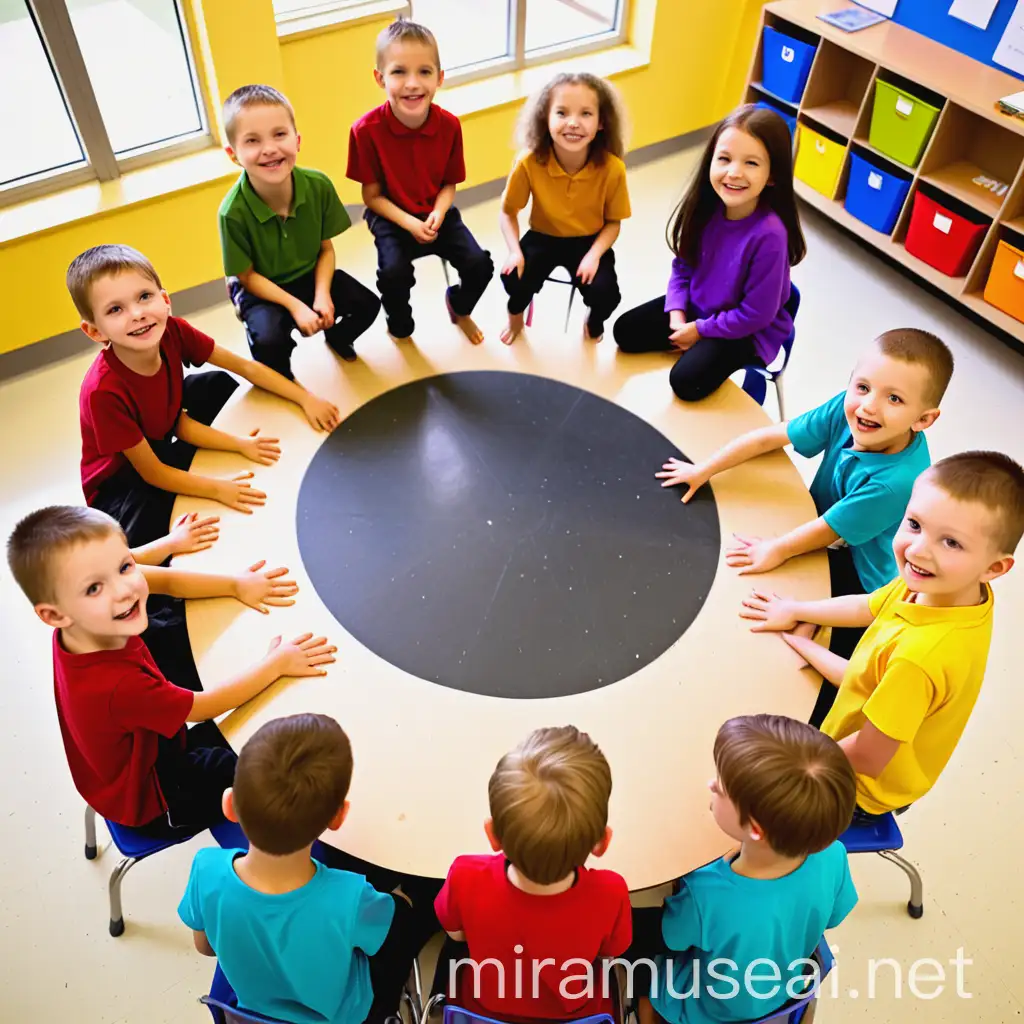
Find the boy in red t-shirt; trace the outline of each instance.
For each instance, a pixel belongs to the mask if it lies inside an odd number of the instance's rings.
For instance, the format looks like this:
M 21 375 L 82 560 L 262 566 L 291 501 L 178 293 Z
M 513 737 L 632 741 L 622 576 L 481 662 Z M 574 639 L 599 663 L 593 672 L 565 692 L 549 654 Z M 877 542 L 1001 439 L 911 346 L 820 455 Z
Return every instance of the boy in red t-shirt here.
M 607 972 L 595 961 L 623 954 L 632 939 L 631 907 L 625 879 L 613 872 L 584 867 L 588 855 L 602 856 L 612 839 L 607 820 L 612 781 L 607 760 L 588 735 L 569 727 L 539 729 L 500 760 L 489 782 L 490 818 L 483 825 L 495 855 L 458 856 L 434 905 L 438 920 L 453 942 L 466 942 L 470 959 L 457 962 L 451 945 L 440 960 L 435 986 L 469 1011 L 504 1021 L 569 1020 L 612 1011 Z
M 446 289 L 446 303 L 450 317 L 473 344 L 481 343 L 484 335 L 470 316 L 494 273 L 490 254 L 479 246 L 453 205 L 457 184 L 465 180 L 461 124 L 456 116 L 431 103 L 444 78 L 435 37 L 428 29 L 408 20 L 394 21 L 377 38 L 375 80 L 386 92 L 388 102 L 368 112 L 351 127 L 347 177 L 361 183 L 366 218 L 378 251 L 377 287 L 386 313 L 388 332 L 397 341 L 410 340 L 414 327 L 409 295 L 414 283 L 413 260 L 434 254 L 453 265 L 461 282 Z
M 139 635 L 147 625 L 146 599 L 151 585 L 177 597 L 233 596 L 255 608 L 291 602 L 278 595 L 292 593 L 295 585 L 272 572 L 251 571 L 234 578 L 137 565 L 120 526 L 101 510 L 55 505 L 30 514 L 17 525 L 7 544 L 9 568 L 42 621 L 53 628 L 54 689 L 58 718 L 71 773 L 78 793 L 101 815 L 117 823 L 138 828 L 155 837 L 173 836 L 179 828 L 197 830 L 222 821 L 221 796 L 231 786 L 236 758 L 211 720 L 254 697 L 282 676 L 323 676 L 322 666 L 335 660 L 327 640 L 306 634 L 287 644 L 277 638 L 262 661 L 208 692 L 193 693 L 168 681 L 159 671 Z M 206 746 L 197 730 L 185 730 L 186 722 L 204 722 Z
M 265 500 L 265 494 L 250 485 L 251 471 L 224 481 L 187 472 L 197 447 L 237 452 L 260 465 L 269 465 L 280 457 L 278 439 L 258 436 L 236 437 L 209 426 L 238 384 L 225 372 L 184 375 L 184 366 L 211 363 L 300 406 L 313 427 L 331 430 L 339 421 L 336 407 L 261 364 L 238 357 L 183 320 L 170 315 L 170 299 L 150 261 L 139 252 L 125 245 L 100 245 L 83 252 L 69 266 L 66 285 L 82 318 L 81 330 L 104 347 L 87 372 L 80 391 L 80 417 L 82 437 L 81 477 L 86 502 L 109 513 L 120 522 L 132 546 L 145 545 L 166 534 L 177 494 L 208 498 L 248 514 Z

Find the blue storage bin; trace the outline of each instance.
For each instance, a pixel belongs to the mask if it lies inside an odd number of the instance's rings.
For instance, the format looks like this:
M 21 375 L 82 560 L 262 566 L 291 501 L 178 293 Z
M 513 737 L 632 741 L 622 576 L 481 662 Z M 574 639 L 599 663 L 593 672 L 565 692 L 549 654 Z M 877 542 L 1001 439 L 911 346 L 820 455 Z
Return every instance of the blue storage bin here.
M 786 123 L 789 129 L 791 136 L 795 134 L 797 119 L 795 114 L 788 111 L 780 105 L 765 100 L 761 100 L 754 104 L 758 107 L 771 110 L 778 114 Z
M 816 49 L 814 44 L 807 43 L 766 26 L 763 33 L 763 62 L 762 81 L 765 89 L 787 102 L 798 103 L 801 99 Z
M 880 168 L 856 153 L 851 153 L 851 164 L 845 206 L 854 217 L 883 234 L 891 234 L 907 196 L 911 183 L 911 179 Z

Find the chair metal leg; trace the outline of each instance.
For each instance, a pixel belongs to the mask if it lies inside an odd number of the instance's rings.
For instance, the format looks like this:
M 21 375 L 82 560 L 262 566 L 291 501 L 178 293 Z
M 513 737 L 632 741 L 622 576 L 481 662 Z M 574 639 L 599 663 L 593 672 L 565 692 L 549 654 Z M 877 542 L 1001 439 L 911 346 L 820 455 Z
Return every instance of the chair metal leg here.
M 435 1009 L 443 1005 L 445 998 L 444 993 L 438 993 L 431 996 L 424 1007 L 421 1019 L 421 1024 L 428 1024 L 431 1015 Z
M 563 333 L 567 333 L 573 305 L 574 298 L 576 294 L 576 288 L 575 284 L 571 284 L 570 291 L 565 320 L 563 328 Z
M 908 914 L 915 919 L 921 918 L 923 914 L 923 881 L 919 872 L 912 864 L 894 850 L 878 851 L 881 857 L 899 866 L 909 878 L 911 886 L 911 897 L 907 905 Z
M 126 857 L 121 860 L 112 873 L 109 882 L 110 919 L 109 926 L 109 932 L 112 937 L 118 937 L 123 934 L 125 927 L 123 917 L 121 897 L 121 885 L 124 877 L 136 862 L 136 858 Z
M 446 288 L 451 286 L 450 279 L 450 275 L 449 268 L 448 264 L 446 260 L 442 258 L 441 260 L 443 272 L 446 284 Z
M 786 418 L 785 415 L 784 396 L 783 383 L 783 373 L 780 371 L 774 375 L 774 381 L 779 411 L 779 416 L 780 422 L 784 422 Z
M 87 805 L 85 811 L 85 858 L 91 861 L 97 857 L 96 826 L 96 812 L 91 806 Z

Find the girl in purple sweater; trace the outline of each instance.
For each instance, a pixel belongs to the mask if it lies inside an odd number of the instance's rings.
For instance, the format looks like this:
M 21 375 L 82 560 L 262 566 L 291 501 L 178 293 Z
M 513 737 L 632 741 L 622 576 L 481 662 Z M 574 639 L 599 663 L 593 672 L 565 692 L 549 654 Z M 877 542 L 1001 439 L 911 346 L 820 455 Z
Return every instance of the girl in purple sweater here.
M 666 295 L 625 312 L 614 325 L 614 338 L 623 352 L 673 351 L 680 354 L 670 373 L 671 388 L 682 401 L 699 401 L 714 392 L 731 374 L 748 365 L 770 366 L 793 329 L 791 315 L 783 308 L 790 295 L 790 267 L 800 262 L 807 253 L 792 188 L 792 138 L 784 121 L 773 111 L 746 104 L 722 120 L 708 144 L 692 184 L 675 211 L 666 236 L 675 255 Z

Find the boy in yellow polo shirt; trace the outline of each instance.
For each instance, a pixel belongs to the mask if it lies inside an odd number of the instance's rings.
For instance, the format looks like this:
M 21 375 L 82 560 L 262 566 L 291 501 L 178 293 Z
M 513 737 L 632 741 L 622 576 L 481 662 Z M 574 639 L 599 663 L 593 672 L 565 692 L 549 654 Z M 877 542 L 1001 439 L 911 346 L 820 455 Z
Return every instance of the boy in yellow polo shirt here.
M 621 301 L 611 248 L 620 231 L 620 222 L 631 215 L 624 162 L 623 116 L 616 93 L 608 82 L 587 73 L 557 75 L 524 110 L 520 129 L 527 151 L 516 160 L 503 195 L 500 224 L 509 252 L 501 272 L 508 299 L 509 324 L 501 333 L 502 342 L 511 345 L 523 330 L 525 310 L 556 267 L 566 268 L 589 310 L 584 336 L 598 342 L 602 338 L 605 321 Z M 518 215 L 533 196 L 529 231 L 520 239 Z
M 857 811 L 853 821 L 864 823 L 893 810 L 903 809 L 930 791 L 954 751 L 972 711 L 983 680 L 991 638 L 994 599 L 990 582 L 1010 570 L 1024 527 L 1024 468 L 1000 453 L 972 451 L 945 458 L 920 475 L 915 484 L 904 519 L 892 543 L 900 576 L 871 595 L 851 595 L 818 602 L 799 602 L 755 591 L 744 603 L 743 617 L 760 620 L 753 630 L 782 630 L 784 639 L 829 681 L 839 686 L 838 696 L 821 729 L 839 742 L 857 773 Z M 848 663 L 806 637 L 789 632 L 800 623 L 868 627 Z

